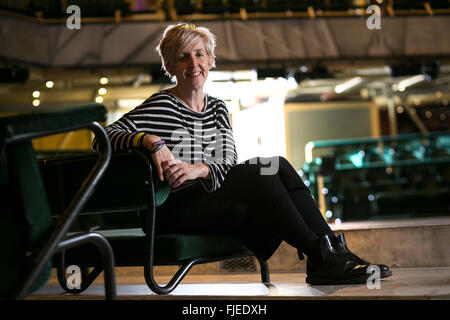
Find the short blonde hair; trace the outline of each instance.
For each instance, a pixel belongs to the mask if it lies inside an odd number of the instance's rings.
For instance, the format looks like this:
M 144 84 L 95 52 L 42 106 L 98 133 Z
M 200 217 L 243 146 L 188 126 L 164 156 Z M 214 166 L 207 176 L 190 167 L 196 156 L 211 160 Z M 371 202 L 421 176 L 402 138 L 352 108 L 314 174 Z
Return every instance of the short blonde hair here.
M 216 39 L 210 30 L 204 27 L 196 27 L 194 24 L 180 23 L 175 25 L 169 25 L 164 31 L 160 41 L 156 49 L 157 53 L 160 55 L 162 62 L 162 67 L 167 75 L 171 76 L 169 70 L 171 70 L 175 62 L 177 57 L 183 50 L 196 41 L 200 39 L 204 42 L 207 54 L 214 59 L 212 67 L 215 67 L 215 54 Z

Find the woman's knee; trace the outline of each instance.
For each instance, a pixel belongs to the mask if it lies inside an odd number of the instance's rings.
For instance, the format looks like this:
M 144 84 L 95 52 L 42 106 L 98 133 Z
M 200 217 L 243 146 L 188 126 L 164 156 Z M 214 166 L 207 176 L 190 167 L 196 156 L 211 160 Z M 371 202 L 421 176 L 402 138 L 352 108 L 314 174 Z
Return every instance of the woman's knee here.
M 265 158 L 257 158 L 260 164 L 260 168 L 259 169 L 262 176 L 271 176 L 281 180 L 283 184 L 288 190 L 300 188 L 304 189 L 309 190 L 297 172 L 287 159 L 281 156 Z
M 260 196 L 272 191 L 274 188 L 278 187 L 281 182 L 280 178 L 278 175 L 278 170 L 274 170 L 277 168 L 270 169 L 270 166 L 276 166 L 278 159 L 270 158 L 263 158 L 260 157 L 256 158 L 250 159 L 243 163 L 238 165 L 230 170 L 228 178 L 230 182 L 232 181 L 235 187 L 247 193 L 252 193 Z M 267 170 L 273 170 L 270 175 Z
M 250 164 L 257 165 L 259 169 L 259 174 L 263 176 L 267 176 L 276 175 L 279 173 L 280 169 L 286 166 L 290 166 L 289 162 L 283 157 L 279 156 L 274 156 L 272 157 L 258 157 L 252 158 L 246 161 L 246 163 Z

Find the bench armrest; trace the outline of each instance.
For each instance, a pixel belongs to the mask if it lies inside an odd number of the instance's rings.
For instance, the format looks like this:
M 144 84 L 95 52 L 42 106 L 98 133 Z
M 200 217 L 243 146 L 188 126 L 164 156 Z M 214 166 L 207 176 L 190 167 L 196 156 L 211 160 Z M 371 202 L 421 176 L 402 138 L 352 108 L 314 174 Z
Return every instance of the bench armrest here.
M 170 192 L 170 187 L 167 183 L 159 181 L 152 173 L 154 169 L 150 155 L 145 150 L 131 150 L 112 154 L 109 166 L 106 170 L 102 179 L 90 199 L 83 208 L 81 214 L 109 213 L 148 210 L 149 198 L 153 197 L 150 188 L 150 181 L 153 181 L 155 202 L 157 206 L 165 202 Z M 52 212 L 57 213 L 67 206 L 63 199 L 69 199 L 74 195 L 86 174 L 95 161 L 95 154 L 87 153 L 83 155 L 66 156 L 45 160 L 39 162 L 40 169 L 46 183 L 46 188 L 49 195 L 50 205 Z
M 50 110 L 39 112 L 34 112 L 1 118 L 0 119 L 1 136 L 6 144 L 18 141 L 28 140 L 39 137 L 80 129 L 92 122 L 101 122 L 106 120 L 106 110 L 104 106 L 99 104 L 88 105 L 59 110 Z

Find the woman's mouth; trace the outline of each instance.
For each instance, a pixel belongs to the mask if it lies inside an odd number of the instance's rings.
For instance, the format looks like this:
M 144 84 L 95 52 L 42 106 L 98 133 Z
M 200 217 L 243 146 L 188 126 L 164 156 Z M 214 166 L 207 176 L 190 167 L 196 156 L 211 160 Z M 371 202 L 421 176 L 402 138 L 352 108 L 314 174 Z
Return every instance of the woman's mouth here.
M 190 73 L 188 74 L 189 76 L 194 78 L 199 76 L 201 73 L 202 72 L 193 72 L 195 73 Z

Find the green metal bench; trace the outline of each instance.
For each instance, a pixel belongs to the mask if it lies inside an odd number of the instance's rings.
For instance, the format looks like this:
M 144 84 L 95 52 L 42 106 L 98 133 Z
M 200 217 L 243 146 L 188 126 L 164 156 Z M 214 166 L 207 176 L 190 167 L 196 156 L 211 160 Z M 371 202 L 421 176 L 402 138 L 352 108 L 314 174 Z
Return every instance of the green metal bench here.
M 148 287 L 157 294 L 167 294 L 174 290 L 191 268 L 196 264 L 218 261 L 241 257 L 255 256 L 248 249 L 231 238 L 223 236 L 209 236 L 194 234 L 170 234 L 158 235 L 155 231 L 157 207 L 166 201 L 170 192 L 170 187 L 155 177 L 151 158 L 147 152 L 138 150 L 112 154 L 110 164 L 102 180 L 89 201 L 82 210 L 78 223 L 78 230 L 100 227 L 95 231 L 107 238 L 113 249 L 116 266 L 144 266 L 144 275 Z M 80 178 L 94 162 L 94 154 L 59 158 L 40 162 L 41 171 L 47 183 L 47 190 L 57 202 L 52 203 L 52 211 L 57 212 L 66 205 L 63 200 L 71 197 L 76 188 L 81 182 Z M 79 293 L 87 289 L 103 269 L 93 247 L 85 246 L 69 250 L 55 258 L 55 264 L 58 268 L 58 279 L 66 292 Z M 84 277 L 80 289 L 71 289 L 66 286 L 65 269 L 67 265 L 78 265 L 83 271 Z M 181 266 L 169 282 L 164 286 L 157 283 L 154 277 L 153 267 L 159 265 L 176 265 Z M 266 261 L 258 260 L 261 267 L 262 282 L 269 283 L 269 272 Z M 88 268 L 94 268 L 89 274 Z M 145 215 L 146 219 L 140 220 Z M 77 232 L 76 228 L 71 232 Z
M 51 271 L 53 254 L 88 243 L 94 244 L 96 248 L 95 252 L 101 254 L 101 262 L 105 271 L 105 294 L 107 299 L 114 299 L 116 295 L 114 260 L 111 247 L 105 237 L 97 233 L 85 232 L 68 236 L 67 233 L 72 227 L 80 210 L 92 195 L 110 161 L 111 155 L 111 147 L 105 131 L 97 121 L 105 121 L 106 109 L 101 105 L 89 105 L 61 110 L 38 112 L 0 118 L 0 193 L 2 197 L 0 204 L 0 253 L 2 257 L 0 264 L 0 299 L 23 299 L 30 293 L 39 289 L 48 281 Z M 71 199 L 67 199 L 67 205 L 61 211 L 56 225 L 52 225 L 50 208 L 48 198 L 32 144 L 32 139 L 81 129 L 88 129 L 94 132 L 101 145 L 100 152 L 93 155 L 92 166 L 87 169 Z

